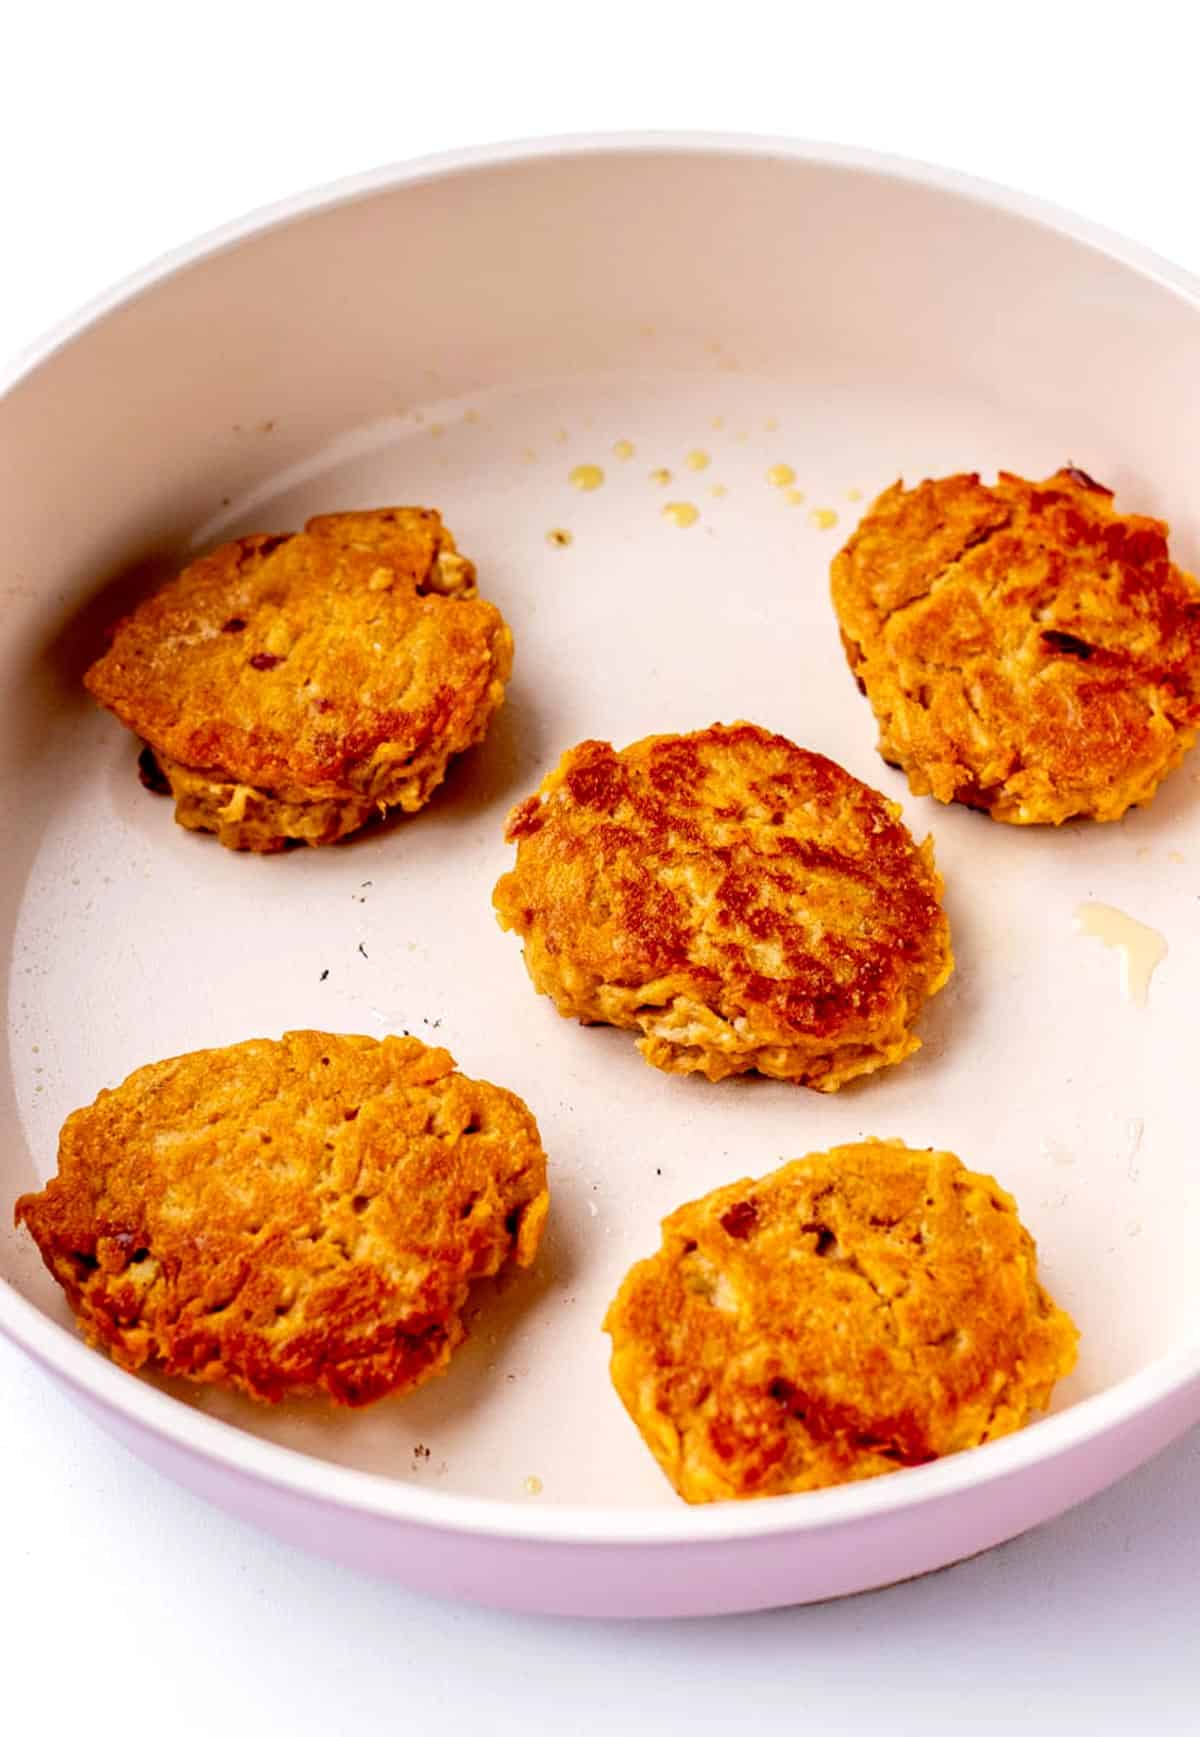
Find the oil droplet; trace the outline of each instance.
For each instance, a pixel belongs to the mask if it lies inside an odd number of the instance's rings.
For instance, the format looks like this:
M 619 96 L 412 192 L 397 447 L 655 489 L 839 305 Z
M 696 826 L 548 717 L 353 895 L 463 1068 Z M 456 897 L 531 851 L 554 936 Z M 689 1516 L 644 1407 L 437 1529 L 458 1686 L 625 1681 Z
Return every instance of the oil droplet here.
M 725 420 L 724 416 L 717 416 L 712 419 L 711 426 L 713 430 L 718 431 L 722 429 L 725 425 Z
M 801 505 L 805 501 L 806 497 L 803 491 L 795 488 L 788 488 L 785 492 L 785 498 L 788 503 L 793 506 Z
M 568 547 L 573 541 L 572 533 L 568 529 L 558 528 L 553 528 L 546 533 L 546 540 L 552 547 L 563 548 Z
M 627 439 L 620 439 L 614 443 L 612 450 L 614 456 L 623 462 L 632 458 L 635 454 L 635 445 Z
M 780 463 L 772 466 L 767 472 L 767 480 L 773 486 L 781 488 L 794 484 L 797 475 L 792 467 L 785 463 Z
M 1168 852 L 1168 860 L 1175 864 L 1185 864 L 1186 858 L 1182 852 L 1173 849 Z
M 529 1475 L 524 1481 L 524 1488 L 528 1494 L 536 1496 L 542 1493 L 544 1487 L 542 1479 L 535 1475 Z
M 857 488 L 852 488 L 847 491 L 846 497 L 848 501 L 857 502 L 863 500 L 863 493 L 861 489 Z
M 663 516 L 679 528 L 685 528 L 694 524 L 700 516 L 698 508 L 690 502 L 669 502 L 662 508 Z
M 814 528 L 823 530 L 831 528 L 837 524 L 838 518 L 837 512 L 829 508 L 816 508 L 809 514 L 809 522 Z
M 727 485 L 718 482 L 711 485 L 710 494 L 715 497 L 721 498 L 727 495 L 728 491 Z
M 555 441 L 561 444 L 566 442 L 568 438 L 568 432 L 566 428 L 560 428 L 555 432 Z
M 445 429 L 443 424 L 436 422 L 430 425 L 429 432 L 432 438 L 439 438 L 444 434 Z
M 639 329 L 641 336 L 649 338 L 655 336 L 656 330 L 654 324 L 643 324 Z
M 592 464 L 579 464 L 572 469 L 568 479 L 572 486 L 584 492 L 592 492 L 604 483 L 604 473 L 600 466 Z
M 771 417 L 766 420 L 764 424 L 765 431 L 770 432 L 776 432 L 779 428 L 779 423 L 777 418 Z
M 536 459 L 536 450 L 527 446 L 522 453 L 522 460 L 527 463 L 532 462 Z
M 1129 1146 L 1127 1154 L 1127 1173 L 1130 1181 L 1137 1181 L 1140 1169 L 1139 1156 L 1145 1131 L 1144 1117 L 1137 1117 L 1129 1120 L 1127 1127 Z
M 1123 995 L 1139 1006 L 1146 1006 L 1151 976 L 1168 952 L 1166 940 L 1159 932 L 1137 921 L 1118 909 L 1103 903 L 1090 901 L 1080 904 L 1075 913 L 1075 925 L 1078 931 L 1120 951 L 1121 959 L 1121 981 Z
M 707 348 L 710 353 L 717 354 L 721 352 L 723 346 L 720 340 L 714 340 L 708 341 Z
M 688 453 L 685 462 L 692 471 L 701 471 L 707 468 L 711 461 L 710 455 L 705 450 L 697 448 Z
M 472 424 L 479 423 L 481 419 L 479 411 L 475 409 L 469 409 L 464 412 L 463 421 Z
M 649 472 L 649 479 L 660 486 L 666 486 L 672 479 L 672 474 L 668 468 L 660 467 Z

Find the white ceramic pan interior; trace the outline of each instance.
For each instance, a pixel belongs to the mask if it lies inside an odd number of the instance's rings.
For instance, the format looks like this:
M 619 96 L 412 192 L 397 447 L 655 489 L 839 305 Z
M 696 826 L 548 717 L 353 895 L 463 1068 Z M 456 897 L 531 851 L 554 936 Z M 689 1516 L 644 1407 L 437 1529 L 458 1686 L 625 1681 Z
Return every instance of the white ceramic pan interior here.
M 875 754 L 873 721 L 846 668 L 828 598 L 828 561 L 872 495 L 895 479 L 1005 466 L 1037 478 L 1070 459 L 1116 489 L 1120 507 L 1169 517 L 1177 559 L 1200 567 L 1200 302 L 1182 275 L 1007 194 L 842 153 L 752 142 L 644 139 L 515 148 L 389 173 L 241 226 L 156 271 L 44 347 L 0 404 L 7 498 L 1 639 L 4 854 L 0 893 L 10 988 L 0 1202 L 51 1174 L 63 1116 L 149 1059 L 303 1025 L 376 1035 L 405 1029 L 448 1046 L 464 1070 L 513 1087 L 535 1110 L 552 1163 L 553 1218 L 534 1271 L 480 1292 L 471 1337 L 444 1380 L 356 1415 L 302 1402 L 276 1408 L 123 1374 L 83 1346 L 30 1241 L 0 1224 L 0 1323 L 142 1453 L 215 1498 L 313 1547 L 437 1590 L 530 1608 L 669 1613 L 815 1598 L 914 1573 L 1009 1536 L 1112 1480 L 1200 1415 L 1200 1259 L 1196 1203 L 1194 1009 L 1200 970 L 1200 762 L 1184 764 L 1149 808 L 1116 825 L 1019 830 L 915 798 Z M 959 966 L 927 1013 L 917 1058 L 831 1097 L 757 1079 L 712 1086 L 651 1071 L 625 1034 L 566 1023 L 538 996 L 490 910 L 506 811 L 579 738 L 630 739 L 742 717 L 781 731 L 902 801 L 910 828 L 935 835 Z M 686 1509 L 660 1476 L 608 1385 L 602 1312 L 629 1263 L 657 1246 L 659 1218 L 679 1202 L 802 1153 L 872 1133 L 950 1148 L 1015 1191 L 1051 1289 L 1080 1323 L 1081 1360 L 1046 1421 L 981 1451 L 844 1490 L 702 1510 Z M 136 744 L 79 686 L 108 622 L 159 577 L 225 536 L 295 528 L 311 512 L 388 503 L 437 504 L 513 627 L 518 653 L 509 704 L 424 813 L 337 848 L 256 860 L 182 831 L 135 777 Z M 1107 902 L 1160 931 L 1169 947 L 1142 1008 L 1123 997 L 1118 955 L 1076 932 L 1072 914 L 1087 899 Z M 604 471 L 591 491 L 570 481 L 580 464 Z

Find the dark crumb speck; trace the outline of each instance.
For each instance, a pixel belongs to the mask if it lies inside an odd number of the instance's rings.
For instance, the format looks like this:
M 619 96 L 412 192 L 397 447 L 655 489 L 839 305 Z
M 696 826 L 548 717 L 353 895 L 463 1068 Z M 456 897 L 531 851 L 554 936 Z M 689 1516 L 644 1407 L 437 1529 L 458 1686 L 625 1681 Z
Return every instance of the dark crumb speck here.
M 148 745 L 142 749 L 137 762 L 139 780 L 146 789 L 157 795 L 171 795 L 171 787 L 152 749 Z
M 721 1216 L 720 1223 L 727 1234 L 737 1240 L 746 1240 L 758 1225 L 758 1211 L 754 1201 L 742 1201 L 734 1204 Z
M 656 1167 L 656 1175 L 661 1176 L 663 1173 L 661 1167 Z
M 329 968 L 325 968 L 320 974 L 319 981 L 323 982 L 327 980 L 330 974 Z
M 361 940 L 358 944 L 358 951 L 365 960 L 369 957 Z
M 1068 464 L 1064 469 L 1064 473 L 1079 487 L 1108 495 L 1114 492 L 1098 482 L 1087 473 L 1073 464 Z
M 1076 635 L 1056 630 L 1042 630 L 1041 639 L 1048 648 L 1065 655 L 1076 657 L 1084 661 L 1091 658 L 1096 648 Z

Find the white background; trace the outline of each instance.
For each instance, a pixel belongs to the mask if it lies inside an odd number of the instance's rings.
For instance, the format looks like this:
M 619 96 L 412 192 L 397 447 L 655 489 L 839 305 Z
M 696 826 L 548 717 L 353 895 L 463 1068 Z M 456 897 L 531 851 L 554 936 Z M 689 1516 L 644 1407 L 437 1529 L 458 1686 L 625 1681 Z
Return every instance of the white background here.
M 253 205 L 383 161 L 493 138 L 598 128 L 687 127 L 788 133 L 864 145 L 956 166 L 1039 193 L 1126 232 L 1200 273 L 1199 47 L 1182 5 L 862 5 L 585 3 L 331 6 L 46 4 L 4 22 L 0 149 L 0 355 L 8 356 L 120 275 Z M 771 1721 L 781 1732 L 864 1733 L 1197 1731 L 1200 1437 L 1194 1435 L 1120 1487 L 1029 1538 L 925 1581 L 835 1605 L 720 1621 L 629 1626 L 524 1619 L 444 1606 L 303 1558 L 179 1493 L 102 1437 L 14 1351 L 0 1343 L 0 1726 L 5 1732 L 342 1733 L 742 1731 Z

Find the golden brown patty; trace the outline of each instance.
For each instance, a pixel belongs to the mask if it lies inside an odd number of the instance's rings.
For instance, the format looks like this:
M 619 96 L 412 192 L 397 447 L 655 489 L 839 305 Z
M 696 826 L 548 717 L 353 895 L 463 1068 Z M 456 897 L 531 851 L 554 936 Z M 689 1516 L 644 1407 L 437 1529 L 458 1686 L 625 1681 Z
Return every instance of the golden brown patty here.
M 930 841 L 918 847 L 899 819 L 899 809 L 829 760 L 746 722 L 681 736 L 651 736 L 617 753 L 608 742 L 588 741 L 568 751 L 537 792 L 512 811 L 506 836 L 518 846 L 516 866 L 495 888 L 499 922 L 523 936 L 525 962 L 537 990 L 552 997 L 562 1015 L 642 1031 L 639 1047 L 649 1062 L 672 1073 L 700 1072 L 712 1080 L 751 1070 L 833 1091 L 848 1079 L 900 1060 L 920 1045 L 910 1028 L 923 1002 L 948 980 L 953 963 Z
M 176 818 L 186 828 L 213 831 L 229 848 L 274 851 L 291 841 L 328 844 L 391 807 L 419 810 L 444 777 L 451 757 L 481 740 L 504 692 L 512 661 L 512 637 L 498 610 L 475 592 L 475 573 L 434 510 L 398 508 L 316 517 L 297 535 L 244 537 L 195 562 L 116 627 L 110 650 L 86 672 L 88 689 L 151 747 L 148 783 L 160 772 L 176 799 Z
M 536 1253 L 548 1205 L 544 1157 L 533 1117 L 516 1095 L 458 1074 L 448 1053 L 408 1038 L 375 1039 L 302 1031 L 152 1063 L 68 1118 L 61 1134 L 58 1173 L 41 1192 L 18 1199 L 14 1216 L 28 1227 L 90 1341 L 130 1370 L 151 1363 L 168 1374 L 242 1390 L 260 1400 L 322 1390 L 340 1404 L 359 1405 L 414 1386 L 443 1369 L 464 1334 L 461 1313 L 471 1280 L 496 1273 L 509 1258 L 527 1266 Z
M 1021 1427 L 1076 1361 L 1077 1329 L 1037 1283 L 1035 1244 L 1019 1222 L 1014 1201 L 989 1177 L 971 1173 L 949 1152 L 912 1151 L 899 1142 L 868 1141 L 791 1162 L 759 1181 L 743 1180 L 680 1208 L 664 1221 L 661 1250 L 631 1269 L 607 1315 L 614 1385 L 643 1437 L 678 1493 L 691 1502 L 783 1494 L 871 1477 L 979 1444 Z
M 879 753 L 905 771 L 912 791 L 986 810 L 995 819 L 1019 823 L 1059 822 L 1078 814 L 1109 821 L 1150 796 L 1191 745 L 1200 727 L 1200 586 L 1169 560 L 1164 522 L 1115 512 L 1110 491 L 1072 467 L 1036 484 L 1002 471 L 993 487 L 966 473 L 928 482 L 906 491 L 899 481 L 878 498 L 832 566 L 833 598 L 848 659 L 880 725 Z

